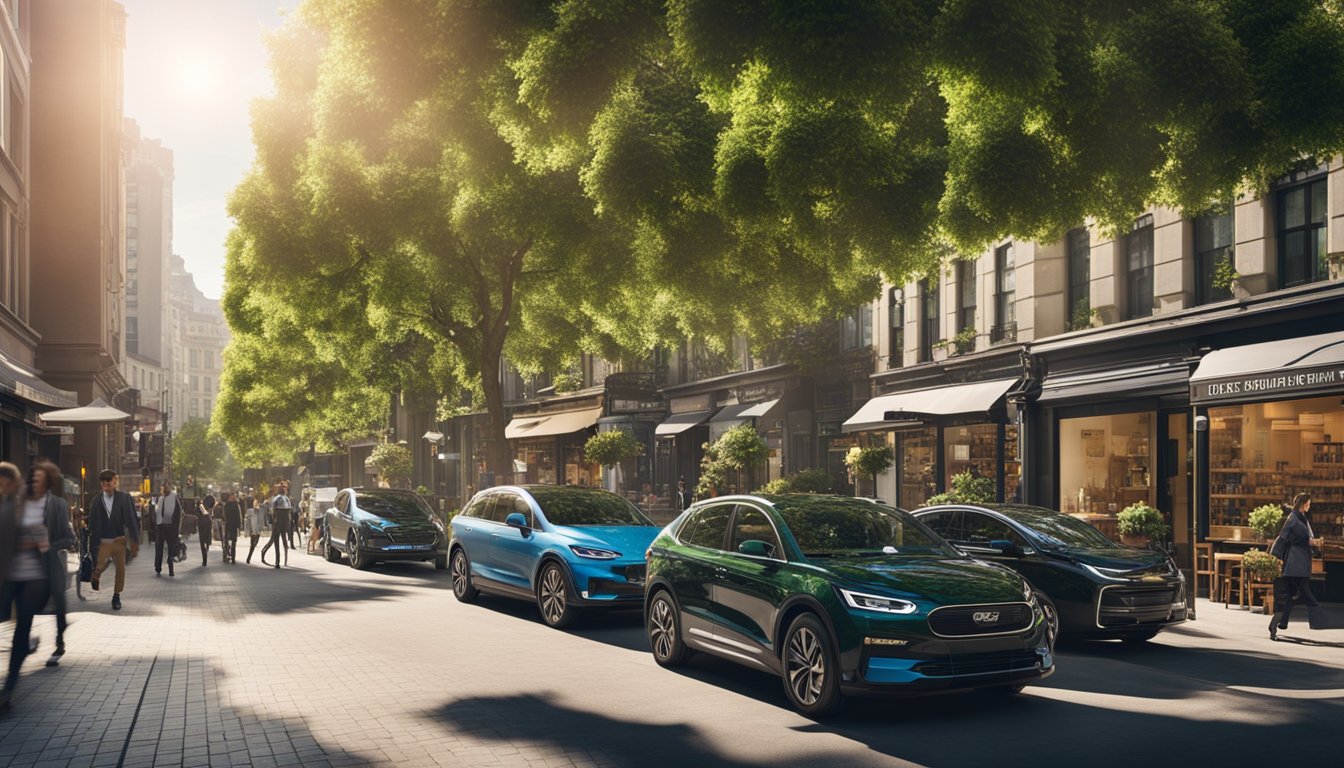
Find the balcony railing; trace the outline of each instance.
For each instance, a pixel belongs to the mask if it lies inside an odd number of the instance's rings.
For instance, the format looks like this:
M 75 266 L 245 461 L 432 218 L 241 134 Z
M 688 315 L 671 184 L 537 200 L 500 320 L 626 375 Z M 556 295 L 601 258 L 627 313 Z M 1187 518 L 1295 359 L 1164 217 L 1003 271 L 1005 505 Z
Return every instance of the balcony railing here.
M 1011 343 L 1016 341 L 1017 337 L 1017 327 L 1015 322 L 992 326 L 990 336 L 991 344 Z

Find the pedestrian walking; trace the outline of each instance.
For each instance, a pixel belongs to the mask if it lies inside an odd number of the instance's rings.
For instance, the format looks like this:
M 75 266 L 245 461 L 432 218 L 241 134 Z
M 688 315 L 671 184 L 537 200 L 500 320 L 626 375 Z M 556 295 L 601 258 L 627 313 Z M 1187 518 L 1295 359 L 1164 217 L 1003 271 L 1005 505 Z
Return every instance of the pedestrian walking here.
M 291 500 L 287 494 L 288 488 L 286 481 L 281 480 L 276 482 L 276 493 L 268 503 L 272 518 L 271 537 L 263 548 L 261 556 L 263 564 L 268 564 L 266 560 L 266 553 L 274 545 L 276 550 L 274 568 L 281 568 L 281 551 L 284 550 L 284 564 L 287 565 L 288 545 L 288 538 L 292 520 L 293 505 Z
M 33 618 L 51 600 L 57 617 L 56 648 L 46 666 L 57 666 L 65 651 L 66 605 L 64 595 L 68 582 L 64 552 L 75 543 L 66 501 L 50 492 L 60 486 L 60 471 L 52 464 L 40 460 L 30 469 L 26 491 L 22 498 L 18 498 L 19 473 L 17 467 L 7 462 L 0 463 L 0 608 L 5 615 L 13 614 L 15 624 L 7 677 L 0 693 L 0 710 L 8 708 L 24 661 L 38 647 L 31 639 Z
M 94 570 L 89 584 L 94 591 L 100 591 L 100 579 L 109 560 L 115 565 L 115 580 L 112 608 L 119 611 L 122 607 L 121 595 L 125 584 L 126 562 L 138 554 L 139 544 L 138 519 L 130 496 L 119 490 L 119 479 L 117 473 L 110 469 L 105 469 L 98 475 L 102 493 L 92 501 L 88 515 L 88 522 L 90 529 L 90 546 L 94 551 Z
M 680 478 L 677 483 L 676 498 L 676 502 L 678 510 L 683 511 L 689 508 L 693 500 L 691 492 L 686 488 L 686 484 L 684 478 Z
M 212 531 L 214 523 L 214 511 L 216 504 L 216 500 L 213 495 L 208 494 L 198 505 L 197 530 L 200 540 L 200 545 L 202 560 L 201 567 L 208 567 L 208 554 L 212 539 Z
M 226 492 L 222 515 L 223 535 L 221 542 L 223 553 L 224 562 L 236 564 L 237 541 L 242 523 L 242 510 L 236 494 L 231 492 Z
M 166 551 L 169 576 L 174 576 L 174 564 L 180 540 L 179 535 L 183 510 L 180 498 L 175 491 L 171 482 L 166 482 L 163 486 L 163 493 L 159 502 L 155 507 L 155 570 L 157 576 L 161 576 L 164 557 Z
M 289 524 L 286 531 L 287 544 L 290 550 L 296 550 L 296 532 L 302 525 L 300 510 L 296 508 L 291 508 Z M 285 483 L 286 495 L 288 492 L 288 484 Z
M 1292 507 L 1270 552 L 1283 560 L 1282 576 L 1275 583 L 1275 606 L 1280 609 L 1278 615 L 1272 617 L 1268 629 L 1272 640 L 1277 640 L 1277 631 L 1288 628 L 1290 615 L 1295 601 L 1307 606 L 1309 615 L 1319 609 L 1318 603 L 1311 591 L 1310 585 L 1313 547 L 1319 548 L 1323 542 L 1315 537 L 1308 520 L 1312 499 L 1310 493 L 1299 493 L 1293 500 Z
M 263 516 L 262 503 L 259 498 L 253 498 L 248 508 L 245 523 L 245 534 L 249 537 L 250 543 L 246 563 L 250 564 L 251 559 L 259 541 L 262 529 L 262 520 Z

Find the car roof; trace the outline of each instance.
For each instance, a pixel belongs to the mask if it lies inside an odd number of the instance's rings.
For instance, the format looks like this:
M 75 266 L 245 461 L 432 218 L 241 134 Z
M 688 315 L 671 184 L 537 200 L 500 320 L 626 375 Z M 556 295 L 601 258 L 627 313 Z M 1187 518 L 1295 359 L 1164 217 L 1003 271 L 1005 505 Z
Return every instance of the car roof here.
M 954 508 L 959 509 L 967 508 L 995 513 L 1014 521 L 1027 525 L 1040 520 L 1067 515 L 1061 512 L 1046 508 L 1023 504 L 977 503 L 947 503 L 921 508 L 914 512 L 918 515 L 923 515 L 937 510 Z

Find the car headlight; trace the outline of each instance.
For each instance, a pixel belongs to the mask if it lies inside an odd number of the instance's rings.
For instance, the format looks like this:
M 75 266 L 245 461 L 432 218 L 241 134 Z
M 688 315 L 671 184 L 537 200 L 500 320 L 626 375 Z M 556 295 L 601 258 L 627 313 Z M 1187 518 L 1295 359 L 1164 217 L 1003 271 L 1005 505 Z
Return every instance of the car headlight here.
M 446 530 L 443 524 L 438 518 L 431 518 L 432 523 L 435 528 L 438 532 L 442 533 Z
M 889 614 L 908 615 L 916 612 L 919 608 L 915 603 L 901 599 L 856 592 L 842 588 L 837 589 L 851 608 Z
M 1099 568 L 1086 563 L 1080 563 L 1085 570 L 1100 578 L 1112 581 L 1128 582 L 1129 580 L 1120 576 L 1127 571 L 1103 568 Z
M 571 544 L 570 549 L 576 556 L 592 559 L 608 560 L 615 559 L 620 557 L 620 553 L 613 551 L 604 549 L 572 545 Z

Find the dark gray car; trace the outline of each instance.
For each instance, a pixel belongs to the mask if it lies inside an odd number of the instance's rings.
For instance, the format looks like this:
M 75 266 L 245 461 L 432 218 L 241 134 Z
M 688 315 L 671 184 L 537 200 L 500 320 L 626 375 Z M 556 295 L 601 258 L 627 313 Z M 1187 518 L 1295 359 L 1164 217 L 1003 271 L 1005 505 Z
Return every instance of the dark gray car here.
M 408 490 L 349 488 L 338 493 L 334 504 L 324 515 L 323 547 L 327 561 L 338 562 L 344 554 L 353 568 L 364 569 L 376 562 L 405 561 L 434 562 L 437 569 L 447 569 L 447 536 L 443 525 L 423 498 Z

